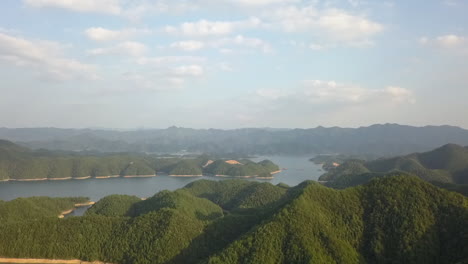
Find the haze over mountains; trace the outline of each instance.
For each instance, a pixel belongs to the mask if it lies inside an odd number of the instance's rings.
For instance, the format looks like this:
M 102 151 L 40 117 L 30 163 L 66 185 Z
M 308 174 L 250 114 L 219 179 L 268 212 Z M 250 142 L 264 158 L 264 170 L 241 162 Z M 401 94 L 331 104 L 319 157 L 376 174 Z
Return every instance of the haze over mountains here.
M 10 140 L 25 146 L 36 149 L 41 148 L 56 150 L 68 150 L 79 151 L 88 150 L 108 152 L 147 152 L 164 153 L 184 151 L 204 153 L 230 153 L 270 155 L 275 154 L 313 155 L 311 154 L 332 153 L 378 156 L 391 156 L 426 151 L 436 148 L 448 143 L 463 145 L 468 145 L 468 130 L 452 126 L 433 126 L 417 127 L 394 124 L 378 124 L 367 127 L 351 128 L 329 127 L 331 128 L 320 127 L 308 129 L 287 129 L 249 128 L 229 130 L 211 129 L 198 129 L 171 127 L 166 129 L 160 129 L 125 131 L 89 129 L 33 128 L 0 128 L 0 138 Z

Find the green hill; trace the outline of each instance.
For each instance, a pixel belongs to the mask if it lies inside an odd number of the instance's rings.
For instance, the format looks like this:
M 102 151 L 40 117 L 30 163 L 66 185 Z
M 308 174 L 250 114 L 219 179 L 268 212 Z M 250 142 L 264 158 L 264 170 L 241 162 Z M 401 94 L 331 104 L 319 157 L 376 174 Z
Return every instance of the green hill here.
M 268 160 L 266 160 L 256 163 L 249 160 L 242 160 L 237 164 L 230 164 L 223 160 L 216 160 L 205 168 L 204 172 L 208 174 L 224 176 L 257 177 L 271 177 L 271 173 L 279 170 L 278 166 L 272 162 Z
M 144 202 L 130 196 L 109 196 L 96 203 L 86 216 L 61 219 L 45 216 L 31 219 L 26 215 L 21 219 L 0 222 L 0 255 L 6 257 L 17 257 L 97 260 L 115 263 L 137 263 L 141 264 L 166 263 L 293 263 L 464 263 L 468 258 L 468 199 L 458 194 L 440 189 L 416 177 L 406 175 L 383 176 L 372 180 L 368 184 L 343 190 L 335 190 L 314 182 L 305 182 L 295 187 L 277 186 L 266 183 L 231 180 L 221 182 L 200 180 L 174 192 L 162 191 Z M 13 202 L 0 202 L 0 208 L 5 205 L 23 207 Z
M 1 140 L 0 143 L 0 180 L 7 180 L 38 179 L 51 179 L 70 178 L 93 177 L 119 175 L 119 176 L 134 175 L 155 175 L 155 163 L 165 163 L 161 160 L 147 155 L 113 154 L 109 154 L 89 155 L 85 153 L 59 152 L 41 150 L 37 151 L 32 151 L 14 144 L 10 142 Z
M 362 174 L 370 172 L 363 162 L 364 161 L 355 160 L 351 160 L 342 164 L 338 167 L 333 169 L 331 169 L 326 173 L 320 177 L 319 181 L 331 181 L 341 177 L 345 175 L 351 175 Z
M 262 207 L 274 204 L 280 200 L 285 196 L 287 189 L 267 183 L 250 182 L 242 180 L 228 180 L 215 182 L 206 180 L 201 180 L 189 184 L 184 188 L 193 195 L 198 197 L 205 198 L 211 201 L 226 210 L 230 210 L 242 208 L 255 208 Z
M 147 176 L 162 172 L 172 175 L 183 176 L 208 174 L 232 176 L 271 177 L 271 173 L 280 170 L 277 165 L 267 160 L 256 163 L 245 159 L 242 164 L 229 164 L 224 160 L 219 159 L 209 166 L 203 167 L 209 159 L 206 155 L 189 158 L 161 158 L 157 156 L 141 154 L 116 153 L 110 154 L 102 153 L 96 154 L 39 150 L 40 151 L 32 151 L 8 141 L 0 140 L 0 180 L 56 179 L 111 176 Z
M 90 208 L 86 211 L 86 215 L 89 216 L 95 215 L 112 216 L 116 217 L 121 216 L 127 216 L 130 212 L 133 205 L 141 201 L 141 199 L 135 196 L 125 195 L 111 195 L 106 197 L 105 197 L 100 200 Z
M 178 162 L 170 172 L 169 174 L 172 175 L 176 175 L 180 176 L 185 175 L 202 175 L 203 173 L 202 168 L 198 161 L 196 160 L 183 160 L 179 162 Z
M 468 184 L 468 149 L 454 144 L 448 144 L 429 152 L 421 153 L 416 153 L 405 156 L 384 159 L 380 159 L 369 161 L 349 160 L 337 167 L 330 170 L 319 178 L 322 181 L 327 181 L 329 186 L 342 188 L 356 185 L 364 183 L 373 177 L 380 176 L 392 172 L 406 172 L 417 176 L 426 181 L 433 182 L 447 186 L 451 184 Z
M 16 153 L 27 152 L 28 150 L 27 148 L 23 147 L 6 140 L 1 140 L 0 138 L 0 154 L 3 156 L 0 156 L 0 157 L 4 158 L 8 157 L 9 154 Z
M 424 263 L 455 263 L 468 258 L 467 247 L 468 227 L 462 223 L 468 219 L 467 200 L 461 196 L 440 190 L 415 178 L 404 176 L 378 179 L 363 187 L 353 188 L 342 191 L 335 191 L 314 183 L 305 184 L 297 198 L 292 200 L 271 217 L 220 252 L 209 258 L 209 263 Z
M 30 221 L 49 217 L 56 218 L 63 212 L 74 208 L 76 204 L 89 202 L 89 198 L 84 197 L 70 198 L 61 198 L 39 197 L 31 197 L 29 198 L 20 198 L 7 202 L 0 200 L 0 223 L 4 223 L 20 221 Z

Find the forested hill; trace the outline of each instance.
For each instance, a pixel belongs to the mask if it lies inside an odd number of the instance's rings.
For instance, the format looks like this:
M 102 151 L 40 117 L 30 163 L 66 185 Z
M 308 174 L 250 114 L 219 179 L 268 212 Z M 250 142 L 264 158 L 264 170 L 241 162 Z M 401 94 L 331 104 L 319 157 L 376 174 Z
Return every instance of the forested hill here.
M 85 216 L 58 219 L 54 212 L 42 218 L 15 220 L 5 219 L 0 222 L 0 256 L 8 257 L 98 260 L 114 263 L 154 264 L 167 263 L 327 263 L 467 263 L 468 253 L 468 199 L 460 195 L 440 189 L 415 177 L 397 176 L 375 179 L 366 185 L 338 191 L 313 182 L 305 182 L 295 187 L 237 180 L 215 182 L 203 180 L 194 182 L 184 188 L 172 192 L 164 191 L 142 202 L 136 197 L 119 195 L 104 198 L 93 206 Z
M 37 180 L 82 179 L 94 177 L 153 176 L 159 173 L 169 174 L 173 176 L 200 176 L 204 174 L 239 177 L 264 177 L 271 178 L 273 173 L 279 170 L 278 166 L 270 161 L 266 160 L 257 163 L 245 159 L 240 162 L 233 160 L 234 164 L 228 164 L 229 160 L 211 160 L 209 156 L 203 155 L 197 157 L 183 158 L 161 158 L 157 156 L 144 154 L 115 153 L 92 155 L 85 153 L 61 152 L 41 150 L 33 151 L 4 140 L 0 140 L 0 181 L 15 180 Z
M 320 181 L 327 181 L 330 186 L 343 187 L 351 186 L 361 184 L 367 182 L 370 178 L 381 176 L 387 173 L 395 171 L 403 171 L 417 176 L 427 181 L 442 184 L 451 184 L 468 185 L 468 148 L 453 144 L 448 144 L 428 152 L 409 154 L 411 155 L 392 157 L 394 158 L 371 160 L 373 161 L 351 160 L 346 161 L 336 168 L 332 168 L 326 173 L 320 177 Z
M 0 138 L 7 139 L 35 149 L 39 148 L 65 150 L 95 150 L 107 152 L 153 152 L 168 153 L 186 150 L 191 152 L 210 153 L 270 154 L 314 154 L 335 153 L 351 155 L 357 155 L 392 156 L 427 151 L 448 143 L 468 145 L 468 130 L 449 126 L 436 126 L 416 127 L 393 124 L 386 124 L 358 128 L 320 127 L 308 129 L 280 129 L 254 128 L 227 130 L 211 129 L 196 129 L 172 127 L 167 129 L 159 129 L 132 131 L 81 129 L 35 128 L 24 128 L 16 129 L 0 128 Z

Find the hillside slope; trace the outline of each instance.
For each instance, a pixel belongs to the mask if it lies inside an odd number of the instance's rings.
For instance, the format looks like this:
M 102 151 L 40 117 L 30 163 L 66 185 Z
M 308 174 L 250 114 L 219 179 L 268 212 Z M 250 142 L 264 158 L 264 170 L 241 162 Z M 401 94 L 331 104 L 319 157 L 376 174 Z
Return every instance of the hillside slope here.
M 0 255 L 7 257 L 23 257 L 98 260 L 116 263 L 341 263 L 462 263 L 468 259 L 468 199 L 458 194 L 440 189 L 413 176 L 397 176 L 376 178 L 366 185 L 339 191 L 331 189 L 314 182 L 305 182 L 295 187 L 275 186 L 270 184 L 237 180 L 224 182 L 198 181 L 174 192 L 164 191 L 145 201 L 119 196 L 105 198 L 94 205 L 101 210 L 92 210 L 87 216 L 64 219 L 51 218 L 29 219 L 0 223 Z M 115 205 L 125 200 L 127 210 L 122 210 Z
M 244 164 L 230 164 L 225 160 L 218 159 L 208 166 L 204 167 L 208 160 L 206 156 L 170 158 L 161 158 L 155 155 L 131 153 L 97 153 L 93 154 L 42 150 L 34 151 L 8 141 L 0 140 L 0 181 L 17 180 L 81 179 L 94 177 L 99 178 L 114 177 L 153 176 L 157 173 L 164 173 L 176 176 L 200 176 L 204 174 L 216 174 L 222 168 L 227 168 L 221 174 L 231 177 L 272 177 L 271 173 L 279 170 L 278 166 L 270 161 L 266 160 L 256 163 L 249 160 L 244 160 Z
M 327 181 L 330 186 L 339 187 L 345 187 L 357 185 L 367 182 L 370 178 L 380 176 L 390 172 L 400 171 L 416 175 L 422 179 L 431 182 L 435 182 L 439 184 L 459 184 L 464 185 L 468 184 L 468 148 L 453 144 L 448 144 L 431 151 L 422 153 L 416 153 L 408 155 L 385 159 L 380 159 L 369 161 L 349 160 L 337 167 L 331 169 L 319 178 L 322 181 Z

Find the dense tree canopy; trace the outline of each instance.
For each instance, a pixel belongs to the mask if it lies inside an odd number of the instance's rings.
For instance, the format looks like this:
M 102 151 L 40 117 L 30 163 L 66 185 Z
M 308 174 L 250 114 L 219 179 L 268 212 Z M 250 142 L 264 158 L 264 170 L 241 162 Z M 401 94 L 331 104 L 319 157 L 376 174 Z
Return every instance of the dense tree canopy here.
M 14 211 L 20 209 L 33 212 L 38 204 L 55 204 L 45 215 L 30 216 L 28 213 L 0 221 L 0 255 L 7 257 L 22 257 L 97 260 L 119 263 L 328 263 L 462 263 L 468 259 L 468 199 L 461 195 L 440 189 L 413 176 L 405 175 L 380 176 L 365 185 L 337 191 L 314 182 L 305 182 L 295 187 L 239 180 L 213 181 L 202 180 L 194 182 L 177 191 L 163 191 L 144 201 L 132 196 L 115 195 L 104 198 L 93 206 L 85 216 L 60 219 L 56 217 L 55 205 L 70 200 L 55 200 L 48 198 L 24 198 L 19 201 L 0 202 L 2 214 L 12 215 Z
M 439 186 L 458 191 L 461 193 L 466 193 L 468 181 L 468 148 L 452 144 L 448 144 L 429 152 L 421 153 L 417 153 L 405 156 L 367 161 L 359 160 L 348 160 L 336 168 L 332 168 L 326 173 L 320 177 L 320 181 L 327 181 L 327 185 L 332 187 L 343 188 L 358 185 L 368 182 L 371 178 L 382 176 L 392 172 L 397 173 L 403 172 L 418 176 L 422 179 L 433 183 Z
M 14 200 L 6 202 L 0 200 L 0 223 L 40 219 L 46 217 L 51 217 L 56 218 L 63 212 L 74 208 L 76 204 L 85 203 L 89 201 L 89 198 L 85 197 L 65 198 L 35 197 L 29 198 L 18 198 Z
M 33 151 L 4 140 L 0 144 L 0 180 L 58 179 L 112 176 L 150 176 L 159 173 L 165 173 L 178 176 L 186 176 L 208 174 L 220 174 L 230 176 L 250 176 L 271 177 L 270 173 L 280 169 L 277 165 L 267 160 L 257 163 L 247 160 L 242 161 L 246 163 L 233 165 L 226 163 L 226 159 L 219 159 L 209 166 L 204 167 L 210 157 L 203 155 L 199 157 L 179 158 L 170 157 L 166 158 L 151 155 L 122 153 L 118 154 L 96 154 L 90 155 L 86 153 L 65 153 L 53 151 Z

